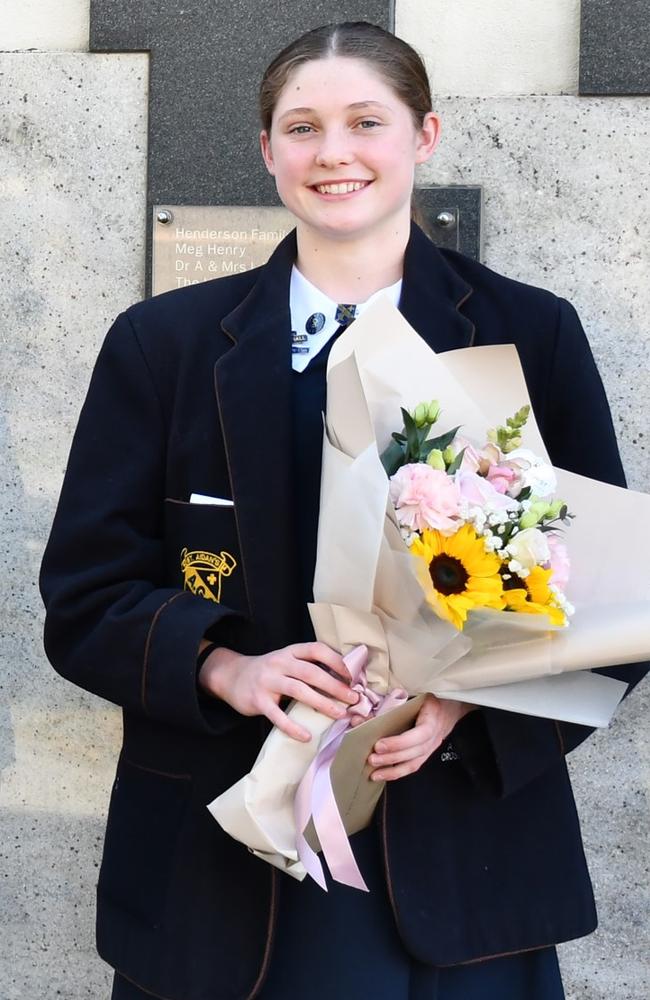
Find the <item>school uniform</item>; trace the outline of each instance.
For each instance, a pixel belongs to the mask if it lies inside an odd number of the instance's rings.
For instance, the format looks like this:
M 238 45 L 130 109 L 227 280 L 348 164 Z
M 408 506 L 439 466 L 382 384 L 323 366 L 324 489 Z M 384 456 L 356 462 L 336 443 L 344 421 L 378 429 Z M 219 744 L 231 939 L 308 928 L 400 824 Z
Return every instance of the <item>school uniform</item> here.
M 296 397 L 292 367 L 289 283 L 297 246 L 291 233 L 264 268 L 173 292 L 136 305 L 117 319 L 102 348 L 80 419 L 40 579 L 47 610 L 45 639 L 48 656 L 58 672 L 124 709 L 124 741 L 112 794 L 98 888 L 98 952 L 121 974 L 116 988 L 177 1000 L 277 1000 L 275 978 L 291 918 L 285 899 L 300 889 L 223 833 L 204 807 L 250 769 L 269 727 L 264 719 L 243 717 L 196 687 L 196 656 L 202 636 L 250 654 L 295 642 L 304 628 L 304 563 L 310 528 L 297 526 L 294 463 Z M 453 752 L 436 752 L 417 774 L 389 784 L 367 839 L 382 877 L 386 921 L 410 969 L 435 968 L 438 985 L 444 969 L 482 963 L 482 984 L 500 974 L 500 957 L 528 951 L 555 958 L 550 946 L 594 930 L 596 915 L 564 755 L 590 734 L 587 728 L 483 708 L 464 717 L 452 734 Z M 605 481 L 624 483 L 605 393 L 573 307 L 548 292 L 504 278 L 458 253 L 437 250 L 415 225 L 407 248 L 399 308 L 435 351 L 491 343 L 516 343 L 537 417 L 553 463 Z M 603 671 L 635 684 L 646 668 L 639 665 Z M 191 493 L 233 499 L 233 506 L 188 503 Z M 514 1000 L 534 993 L 505 993 L 503 984 L 475 996 Z M 339 997 L 346 998 L 344 970 L 339 969 Z M 457 1000 L 453 993 L 430 994 L 438 1000 Z

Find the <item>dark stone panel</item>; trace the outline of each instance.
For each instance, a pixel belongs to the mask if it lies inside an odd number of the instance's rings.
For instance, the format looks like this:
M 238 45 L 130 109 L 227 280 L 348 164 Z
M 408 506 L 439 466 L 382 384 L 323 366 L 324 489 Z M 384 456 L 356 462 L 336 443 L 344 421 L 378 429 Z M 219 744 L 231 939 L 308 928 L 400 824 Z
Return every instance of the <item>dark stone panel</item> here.
M 393 4 L 388 0 L 297 0 L 285 5 L 249 0 L 114 0 L 90 0 L 90 51 L 147 51 L 151 52 L 150 71 L 148 204 L 279 204 L 274 186 L 262 163 L 258 143 L 257 89 L 264 69 L 273 56 L 295 36 L 321 24 L 345 20 L 370 20 L 386 28 L 393 28 Z
M 452 186 L 445 187 L 417 188 L 415 199 L 417 209 L 416 218 L 436 245 L 457 250 L 480 261 L 482 249 L 482 187 Z
M 579 93 L 583 95 L 636 95 L 650 94 L 650 0 L 581 0 L 581 17 Z

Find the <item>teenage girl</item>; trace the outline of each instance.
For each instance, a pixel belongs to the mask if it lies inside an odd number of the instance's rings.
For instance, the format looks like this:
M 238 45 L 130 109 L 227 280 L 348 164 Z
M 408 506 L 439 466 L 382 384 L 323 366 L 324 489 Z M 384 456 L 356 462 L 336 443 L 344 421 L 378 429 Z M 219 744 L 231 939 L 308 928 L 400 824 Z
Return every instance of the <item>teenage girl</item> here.
M 169 1000 L 322 1000 L 335 996 L 344 1000 L 561 1000 L 563 993 L 554 944 L 592 931 L 597 922 L 564 755 L 589 734 L 585 728 L 427 698 L 413 729 L 376 745 L 370 758 L 374 778 L 387 784 L 372 826 L 353 839 L 369 894 L 332 884 L 328 893 L 277 872 L 220 831 L 205 805 L 248 771 L 272 723 L 299 741 L 309 736 L 281 710 L 287 698 L 298 699 L 335 719 L 355 698 L 340 654 L 314 640 L 306 613 L 314 570 L 327 355 L 337 334 L 379 294 L 387 295 L 435 351 L 491 343 L 516 343 L 538 421 L 554 464 L 620 485 L 623 475 L 603 388 L 576 312 L 549 292 L 510 280 L 457 253 L 438 250 L 410 219 L 415 167 L 433 155 L 440 132 L 423 63 L 409 45 L 370 23 L 322 26 L 293 42 L 270 64 L 261 85 L 261 155 L 297 225 L 263 268 L 165 294 L 133 307 L 118 317 L 101 350 L 78 426 L 42 573 L 48 657 L 62 675 L 124 708 L 124 742 L 112 795 L 98 891 L 98 951 L 116 970 L 112 1000 L 160 997 Z M 642 668 L 607 671 L 634 684 Z M 228 502 L 188 502 L 194 493 Z

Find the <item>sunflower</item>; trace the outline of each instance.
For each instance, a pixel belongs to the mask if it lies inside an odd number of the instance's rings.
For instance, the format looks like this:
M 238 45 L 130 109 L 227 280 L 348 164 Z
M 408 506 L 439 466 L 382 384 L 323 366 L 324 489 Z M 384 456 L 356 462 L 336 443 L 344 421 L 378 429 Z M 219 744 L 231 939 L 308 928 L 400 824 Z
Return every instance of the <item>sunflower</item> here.
M 436 613 L 460 630 L 464 627 L 468 612 L 478 607 L 504 608 L 502 579 L 499 573 L 501 562 L 497 555 L 486 550 L 483 538 L 477 535 L 471 525 L 465 524 L 450 537 L 446 537 L 436 530 L 426 529 L 410 544 L 410 552 L 424 560 L 430 576 L 434 592 L 433 599 L 428 599 Z
M 537 565 L 533 567 L 524 579 L 513 573 L 504 583 L 504 596 L 507 610 L 523 613 L 534 614 L 546 614 L 552 624 L 562 626 L 566 624 L 566 617 L 563 610 L 558 606 L 555 596 L 549 586 L 549 581 L 553 571 Z

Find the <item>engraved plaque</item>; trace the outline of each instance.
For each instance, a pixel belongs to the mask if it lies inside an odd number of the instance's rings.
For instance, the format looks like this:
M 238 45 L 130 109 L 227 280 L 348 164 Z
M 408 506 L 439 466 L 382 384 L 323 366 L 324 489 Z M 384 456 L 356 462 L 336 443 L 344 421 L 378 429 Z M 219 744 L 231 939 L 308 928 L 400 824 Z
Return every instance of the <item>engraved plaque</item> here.
M 152 291 L 154 295 L 162 292 L 245 271 L 265 263 L 277 245 L 295 226 L 295 219 L 285 208 L 252 206 L 190 206 L 158 205 L 153 209 L 153 230 Z

